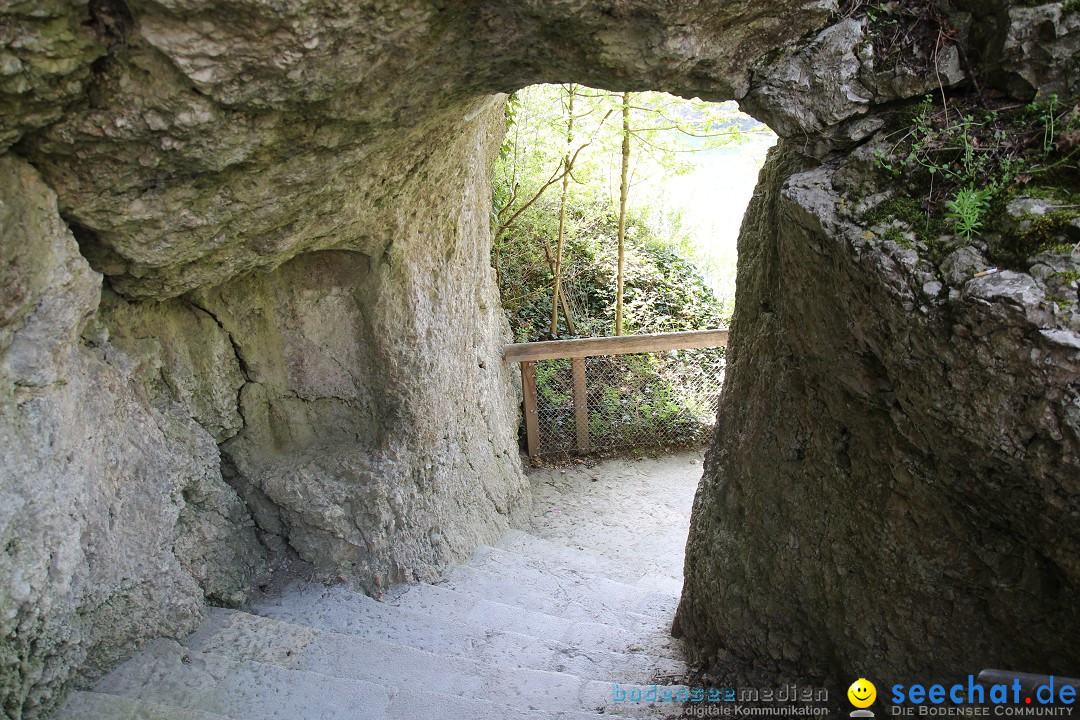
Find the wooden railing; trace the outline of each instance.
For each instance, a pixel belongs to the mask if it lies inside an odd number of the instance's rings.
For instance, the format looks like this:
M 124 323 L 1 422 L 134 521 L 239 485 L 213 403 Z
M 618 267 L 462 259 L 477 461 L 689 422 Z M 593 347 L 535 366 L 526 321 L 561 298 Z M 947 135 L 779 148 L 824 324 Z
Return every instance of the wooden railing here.
M 536 457 L 539 447 L 539 426 L 537 414 L 537 395 L 535 363 L 542 360 L 567 359 L 572 360 L 573 398 L 577 450 L 588 453 L 590 447 L 585 365 L 585 357 L 720 347 L 726 345 L 728 337 L 727 329 L 708 330 L 590 338 L 511 344 L 504 346 L 504 357 L 507 362 L 519 362 L 521 367 L 527 450 L 529 457 Z

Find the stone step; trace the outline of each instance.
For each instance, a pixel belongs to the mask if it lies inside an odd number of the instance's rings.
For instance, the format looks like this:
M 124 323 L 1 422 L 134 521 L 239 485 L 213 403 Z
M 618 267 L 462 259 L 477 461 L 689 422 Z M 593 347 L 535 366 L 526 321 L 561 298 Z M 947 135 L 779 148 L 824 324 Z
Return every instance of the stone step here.
M 535 687 L 567 690 L 584 680 L 644 684 L 675 673 L 665 672 L 667 666 L 648 667 L 634 674 L 614 663 L 599 673 L 587 662 L 596 660 L 595 653 L 582 652 L 556 668 L 521 667 L 513 664 L 484 662 L 481 658 L 433 653 L 377 639 L 368 639 L 304 627 L 236 611 L 213 609 L 204 625 L 183 643 L 189 648 L 230 658 L 276 664 L 287 668 L 368 681 L 388 686 L 421 687 L 429 691 L 499 701 L 492 693 L 492 687 L 513 691 Z M 520 659 L 521 654 L 520 645 L 507 647 L 507 656 Z M 614 658 L 632 662 L 645 659 L 631 654 Z M 578 675 L 569 668 L 570 664 L 587 671 L 587 675 Z
M 226 716 L 159 704 L 128 697 L 102 693 L 82 691 L 77 691 L 70 694 L 60 709 L 52 716 L 54 720 L 229 720 Z
M 514 616 L 528 617 L 527 622 L 540 617 L 550 626 L 553 618 L 564 629 L 568 623 L 581 623 L 604 626 L 612 630 L 620 630 L 631 638 L 630 652 L 645 651 L 651 654 L 670 654 L 662 652 L 654 652 L 654 648 L 669 646 L 671 618 L 620 611 L 603 612 L 579 603 L 560 603 L 549 598 L 532 596 L 508 583 L 505 579 L 476 569 L 462 566 L 454 584 L 447 581 L 437 585 L 415 584 L 399 586 L 385 596 L 385 601 L 398 607 L 419 612 L 436 612 L 445 607 L 468 602 L 474 603 L 474 613 L 480 619 L 496 618 L 502 622 L 511 622 Z M 542 636 L 534 630 L 524 634 Z
M 495 547 L 527 557 L 551 560 L 564 567 L 605 577 L 628 584 L 636 584 L 646 576 L 648 570 L 623 562 L 604 558 L 583 548 L 574 548 L 518 530 L 510 529 L 500 540 Z
M 324 634 L 337 636 L 338 644 L 379 643 L 419 650 L 450 658 L 465 658 L 500 667 L 569 673 L 585 679 L 606 681 L 613 678 L 630 683 L 648 683 L 657 678 L 683 675 L 687 666 L 681 660 L 629 652 L 612 652 L 514 633 L 477 629 L 471 632 L 456 631 L 452 628 L 429 626 L 426 618 L 399 614 L 388 622 L 342 609 L 318 625 Z M 266 662 L 279 662 L 283 656 L 290 657 L 309 642 L 313 629 L 307 618 L 299 618 L 301 625 L 288 623 L 289 612 L 274 617 L 256 616 L 229 610 L 211 609 L 205 624 L 184 644 L 195 649 Z M 246 626 L 253 626 L 259 632 L 246 632 Z
M 142 651 L 101 680 L 93 689 L 97 692 L 114 694 L 189 709 L 213 713 L 238 719 L 293 720 L 300 718 L 320 718 L 327 720 L 358 718 L 387 719 L 392 694 L 389 689 L 378 685 L 286 670 L 270 664 L 233 661 L 188 649 L 171 640 L 162 639 L 153 642 Z
M 700 476 L 700 463 L 696 469 L 669 467 L 663 476 L 634 462 L 620 464 L 616 462 L 608 465 L 606 475 L 620 479 L 595 483 L 589 480 L 594 471 L 589 468 L 567 468 L 566 472 L 543 470 L 533 474 L 532 483 L 534 501 L 531 524 L 526 530 L 531 534 L 586 550 L 624 567 L 645 568 L 650 575 L 664 575 L 675 581 L 681 581 L 683 568 L 682 555 L 685 546 L 687 522 L 694 495 L 694 486 L 686 482 L 687 474 Z
M 508 549 L 480 546 L 467 565 L 507 577 L 510 581 L 546 591 L 550 594 L 566 593 L 587 601 L 591 594 L 600 594 L 610 603 L 626 603 L 625 609 L 643 614 L 649 614 L 648 608 L 654 608 L 666 617 L 674 612 L 681 594 L 682 583 L 665 575 L 645 574 L 629 584 L 576 565 L 590 563 L 586 553 L 575 553 L 554 543 L 535 538 L 531 553 L 523 553 Z M 568 579 L 575 583 L 572 587 L 568 585 Z
M 390 720 L 622 720 L 674 720 L 681 717 L 682 706 L 678 703 L 670 702 L 643 703 L 636 707 L 631 707 L 631 703 L 611 701 L 609 694 L 594 707 L 570 711 L 555 711 L 531 708 L 528 700 L 523 698 L 513 706 L 457 697 L 437 696 L 431 693 L 414 693 L 402 692 L 395 697 L 391 707 Z M 625 709 L 624 713 L 617 712 L 620 708 Z M 355 718 L 351 720 L 367 720 L 364 718 Z
M 571 547 L 518 530 L 512 530 L 506 533 L 496 546 L 500 549 L 535 559 L 552 561 L 563 567 L 604 577 L 621 582 L 661 592 L 674 597 L 682 596 L 682 563 L 668 563 L 661 565 L 643 562 L 633 563 L 603 557 L 583 547 Z
M 569 571 L 549 572 L 519 561 L 517 556 L 493 549 L 487 553 L 499 556 L 491 559 L 478 557 L 479 566 L 466 565 L 455 568 L 437 587 L 464 595 L 564 618 L 618 626 L 635 633 L 667 632 L 674 617 L 677 598 L 589 575 Z M 432 594 L 427 584 L 403 586 L 389 595 L 387 601 L 406 608 L 416 604 L 417 599 Z
M 651 665 L 674 674 L 681 671 L 684 652 L 681 642 L 670 637 L 667 627 L 656 624 L 648 633 L 634 633 L 619 627 L 590 622 L 573 621 L 465 595 L 432 585 L 424 595 L 414 596 L 408 608 L 378 601 L 339 586 L 328 587 L 314 583 L 289 587 L 280 596 L 260 602 L 254 610 L 257 614 L 339 633 L 384 640 L 435 652 L 474 657 L 487 662 L 544 669 L 558 669 L 557 662 L 568 662 L 581 655 L 596 656 L 598 664 L 603 663 L 606 654 L 646 656 L 644 661 L 629 661 L 625 670 L 631 679 Z
M 684 559 L 682 553 L 672 554 L 672 546 L 686 543 L 686 529 L 677 527 L 681 523 L 672 518 L 672 526 L 670 530 L 631 534 L 602 524 L 576 521 L 573 529 L 580 532 L 579 541 L 586 540 L 579 546 L 625 569 L 635 569 L 634 575 L 638 577 L 650 576 L 663 577 L 672 582 L 682 582 Z M 549 542 L 561 543 L 566 528 L 558 528 L 536 536 Z M 643 569 L 643 573 L 636 573 L 637 568 Z M 614 577 L 619 580 L 628 581 L 622 577 Z
M 543 681 L 527 686 L 475 685 L 467 689 L 478 697 L 429 691 L 423 681 L 393 687 L 373 682 L 250 660 L 238 660 L 187 648 L 169 640 L 158 640 L 101 681 L 94 690 L 187 709 L 212 712 L 241 720 L 290 720 L 312 718 L 323 720 L 410 720 L 459 718 L 473 720 L 513 717 L 525 720 L 583 720 L 598 713 L 618 717 L 654 718 L 666 716 L 674 704 L 614 703 L 611 683 L 584 681 L 565 675 L 546 673 Z

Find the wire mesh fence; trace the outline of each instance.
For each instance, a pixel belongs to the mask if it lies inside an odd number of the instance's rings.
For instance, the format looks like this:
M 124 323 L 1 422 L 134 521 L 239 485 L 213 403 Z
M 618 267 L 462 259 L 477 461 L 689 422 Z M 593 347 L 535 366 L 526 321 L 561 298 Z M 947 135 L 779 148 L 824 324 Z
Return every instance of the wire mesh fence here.
M 648 450 L 697 446 L 707 442 L 715 423 L 718 397 L 724 374 L 724 347 L 590 357 L 585 358 L 585 379 L 588 432 L 588 451 L 603 453 L 629 449 Z M 543 456 L 565 456 L 582 453 L 575 405 L 572 359 L 563 359 L 536 361 L 537 418 L 539 433 L 539 454 Z

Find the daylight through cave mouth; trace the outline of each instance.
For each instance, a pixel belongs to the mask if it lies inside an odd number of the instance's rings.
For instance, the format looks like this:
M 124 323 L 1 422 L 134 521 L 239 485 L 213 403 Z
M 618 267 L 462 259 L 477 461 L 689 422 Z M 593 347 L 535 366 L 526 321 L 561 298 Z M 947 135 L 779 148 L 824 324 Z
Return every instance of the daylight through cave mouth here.
M 575 84 L 529 86 L 511 95 L 506 102 L 507 132 L 493 167 L 493 261 L 503 309 L 515 342 L 684 332 L 728 328 L 734 311 L 738 230 L 767 152 L 778 139 L 767 126 L 740 112 L 735 102 L 714 103 L 657 92 L 613 92 Z M 724 365 L 724 349 L 720 346 L 583 357 L 576 372 L 570 357 L 540 359 L 535 363 L 538 445 L 526 447 L 544 456 L 671 449 L 707 443 L 714 425 Z

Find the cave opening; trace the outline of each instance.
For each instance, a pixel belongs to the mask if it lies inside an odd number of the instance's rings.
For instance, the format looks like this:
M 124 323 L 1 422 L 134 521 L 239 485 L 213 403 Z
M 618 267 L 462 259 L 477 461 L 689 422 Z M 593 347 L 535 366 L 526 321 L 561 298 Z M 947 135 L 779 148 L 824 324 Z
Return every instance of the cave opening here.
M 528 465 L 533 510 L 515 527 L 550 541 L 588 549 L 611 568 L 623 568 L 634 581 L 654 583 L 675 598 L 681 593 L 685 550 L 694 496 L 701 478 L 704 446 L 714 433 L 724 372 L 726 334 L 734 309 L 739 230 L 766 157 L 778 138 L 766 125 L 739 111 L 735 102 L 714 103 L 657 92 L 612 92 L 574 84 L 528 86 L 507 97 L 506 133 L 492 169 L 492 263 L 503 309 L 515 344 L 506 348 L 506 361 L 521 361 L 523 407 L 519 434 Z M 621 341 L 646 342 L 625 352 Z M 675 618 L 673 606 L 666 608 L 667 625 Z
M 734 310 L 738 232 L 765 157 L 778 138 L 766 125 L 741 112 L 735 102 L 716 103 L 659 92 L 615 92 L 569 83 L 527 86 L 507 97 L 506 132 L 492 171 L 492 260 L 502 305 L 526 379 L 522 443 L 529 457 L 565 458 L 571 455 L 651 452 L 698 447 L 707 442 L 714 426 L 723 374 L 725 335 L 716 334 L 714 342 L 694 332 L 727 330 Z M 625 350 L 619 341 L 594 351 L 581 339 L 650 336 L 652 343 Z M 534 355 L 548 346 L 531 344 L 565 339 L 563 354 Z

